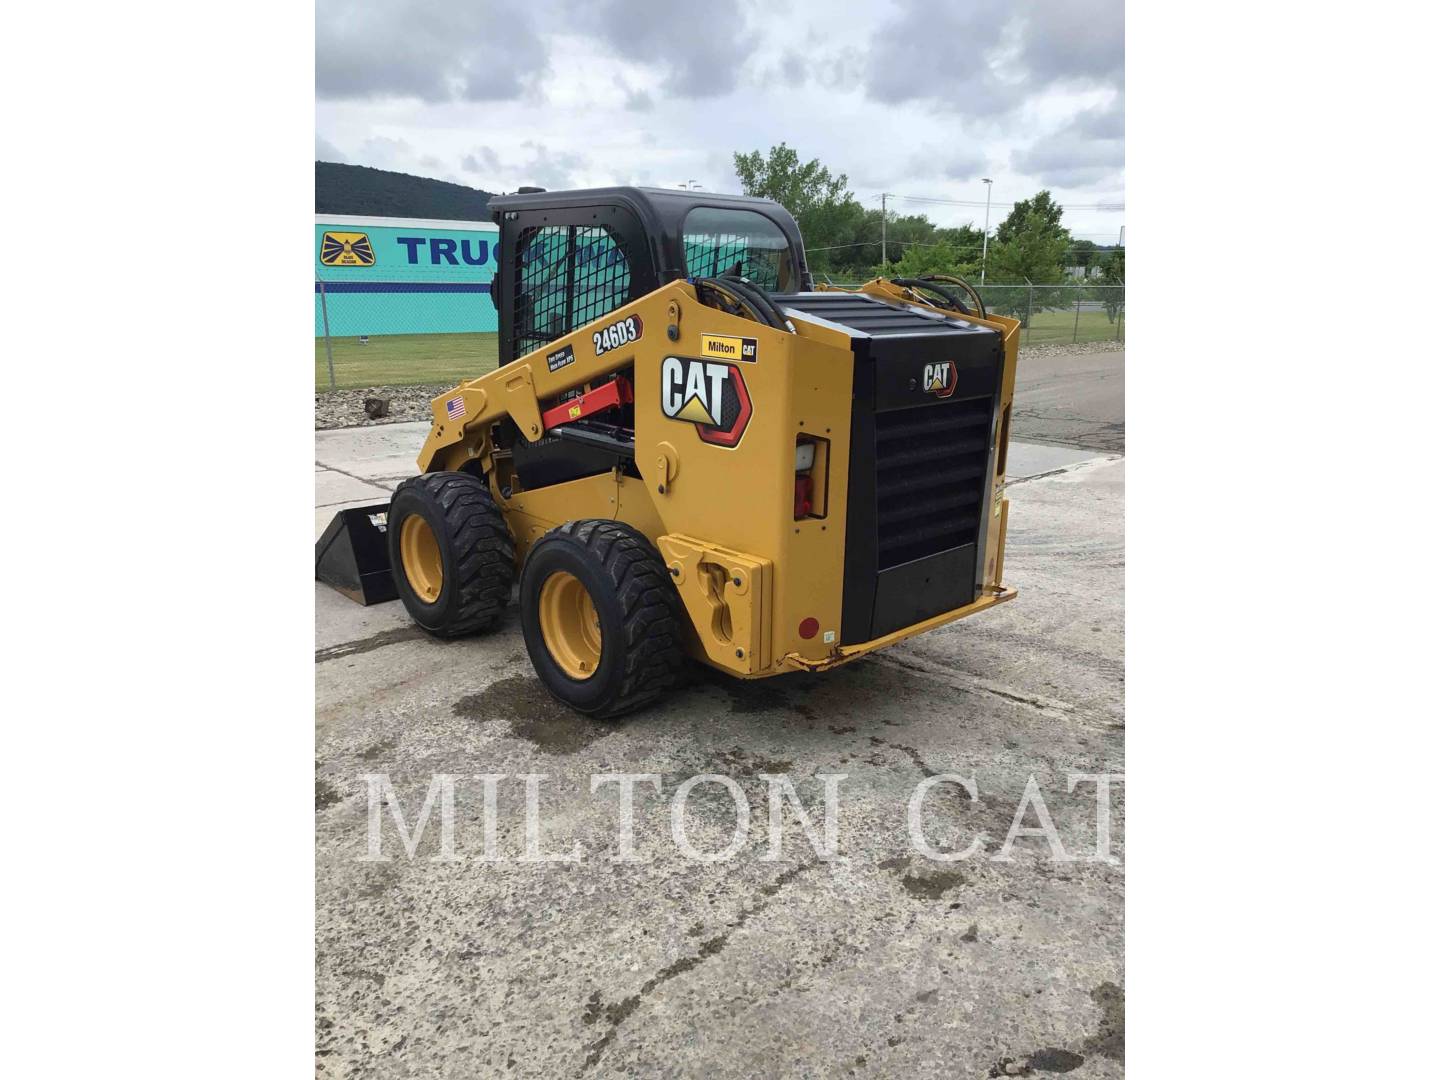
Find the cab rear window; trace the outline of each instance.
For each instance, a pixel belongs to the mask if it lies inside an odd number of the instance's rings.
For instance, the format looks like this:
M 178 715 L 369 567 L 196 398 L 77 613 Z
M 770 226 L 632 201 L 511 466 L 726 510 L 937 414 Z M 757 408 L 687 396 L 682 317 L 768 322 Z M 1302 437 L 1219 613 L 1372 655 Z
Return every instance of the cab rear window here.
M 749 210 L 697 207 L 686 215 L 682 230 L 687 273 L 690 277 L 714 277 L 737 274 L 770 291 L 788 292 L 796 289 L 794 263 L 788 241 L 778 225 L 762 214 Z

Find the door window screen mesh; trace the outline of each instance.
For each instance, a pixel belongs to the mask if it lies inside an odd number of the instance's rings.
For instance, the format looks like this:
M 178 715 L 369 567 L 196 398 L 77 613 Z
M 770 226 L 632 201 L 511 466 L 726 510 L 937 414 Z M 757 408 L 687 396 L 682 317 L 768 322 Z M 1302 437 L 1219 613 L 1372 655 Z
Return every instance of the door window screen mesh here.
M 607 226 L 547 226 L 524 229 L 516 247 L 515 356 L 524 355 L 619 307 L 630 301 L 630 262 L 617 234 Z
M 687 213 L 683 228 L 683 239 L 687 271 L 690 277 L 713 277 L 737 273 L 769 291 L 793 291 L 793 270 L 788 241 L 777 224 L 755 211 L 699 207 Z

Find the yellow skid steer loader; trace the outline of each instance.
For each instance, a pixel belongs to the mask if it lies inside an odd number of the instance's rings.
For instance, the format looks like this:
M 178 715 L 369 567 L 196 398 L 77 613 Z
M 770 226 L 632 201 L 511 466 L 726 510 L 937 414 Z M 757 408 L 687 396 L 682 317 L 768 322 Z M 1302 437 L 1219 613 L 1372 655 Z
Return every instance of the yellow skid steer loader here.
M 1016 320 L 987 313 L 976 292 L 958 278 L 875 279 L 853 290 L 814 286 L 796 222 L 774 201 L 696 192 L 623 187 L 559 192 L 530 189 L 489 201 L 501 235 L 492 296 L 499 313 L 499 368 L 434 399 L 432 429 L 418 456 L 420 475 L 401 483 L 389 504 L 339 517 L 317 546 L 317 575 L 366 602 L 397 594 L 420 627 L 444 637 L 484 631 L 499 619 L 516 583 L 525 643 L 538 676 L 559 701 L 596 718 L 619 715 L 657 699 L 676 684 L 687 656 L 742 679 L 827 669 L 1015 597 L 1002 580 L 1007 502 L 1001 495 L 1018 343 Z

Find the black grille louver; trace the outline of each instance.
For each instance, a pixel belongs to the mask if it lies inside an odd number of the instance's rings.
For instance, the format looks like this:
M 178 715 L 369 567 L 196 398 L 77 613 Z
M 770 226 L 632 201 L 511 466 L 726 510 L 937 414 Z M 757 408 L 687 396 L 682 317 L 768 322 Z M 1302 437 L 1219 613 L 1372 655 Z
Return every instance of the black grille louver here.
M 876 482 L 879 570 L 885 569 L 976 541 L 988 461 L 992 401 L 987 397 L 896 410 L 876 415 Z
M 965 319 L 857 293 L 831 291 L 774 296 L 792 319 L 819 319 L 849 333 L 854 362 L 841 644 L 864 643 L 975 601 L 984 561 L 982 530 L 992 478 L 991 444 L 1004 361 L 1002 337 L 996 330 Z M 949 397 L 938 397 L 933 384 L 948 389 Z

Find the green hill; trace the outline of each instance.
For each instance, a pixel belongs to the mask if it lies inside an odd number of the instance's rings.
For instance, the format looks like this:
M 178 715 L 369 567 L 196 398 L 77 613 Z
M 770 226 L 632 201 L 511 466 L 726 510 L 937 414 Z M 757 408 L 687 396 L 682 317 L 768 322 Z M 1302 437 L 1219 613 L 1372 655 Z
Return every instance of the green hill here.
M 361 166 L 316 161 L 315 206 L 317 214 L 333 214 L 464 220 L 488 220 L 487 205 L 491 193 L 449 182 Z

